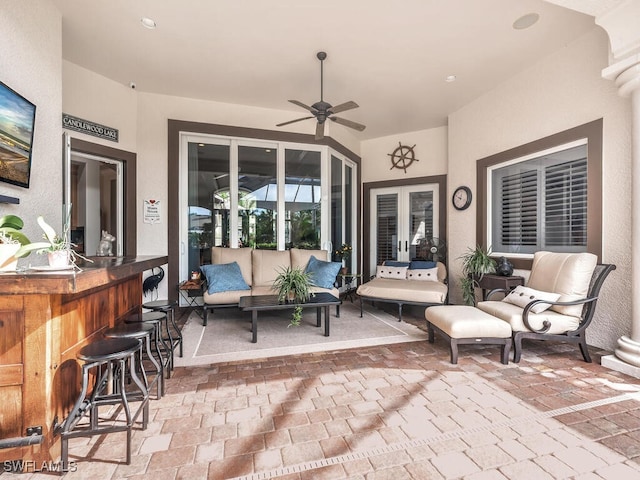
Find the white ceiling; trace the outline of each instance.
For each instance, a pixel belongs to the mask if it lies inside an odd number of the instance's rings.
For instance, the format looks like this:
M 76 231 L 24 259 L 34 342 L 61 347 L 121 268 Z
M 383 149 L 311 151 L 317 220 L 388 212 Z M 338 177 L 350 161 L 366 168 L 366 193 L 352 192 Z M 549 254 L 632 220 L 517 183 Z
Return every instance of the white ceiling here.
M 63 58 L 125 85 L 135 82 L 138 91 L 186 97 L 290 111 L 281 121 L 306 116 L 306 111 L 287 102 L 292 98 L 309 105 L 320 99 L 320 63 L 315 56 L 320 49 L 329 54 L 324 64 L 324 100 L 334 105 L 353 99 L 361 108 L 342 113 L 342 117 L 367 125 L 365 132 L 352 132 L 361 140 L 446 125 L 448 115 L 596 26 L 593 17 L 538 0 L 111 0 L 53 0 L 63 15 Z M 539 13 L 540 21 L 527 30 L 514 30 L 511 25 L 518 17 L 531 12 Z M 158 28 L 149 31 L 140 24 L 142 16 L 155 19 Z M 310 134 L 316 130 L 314 120 L 307 120 Z M 457 75 L 455 83 L 444 82 L 447 75 Z

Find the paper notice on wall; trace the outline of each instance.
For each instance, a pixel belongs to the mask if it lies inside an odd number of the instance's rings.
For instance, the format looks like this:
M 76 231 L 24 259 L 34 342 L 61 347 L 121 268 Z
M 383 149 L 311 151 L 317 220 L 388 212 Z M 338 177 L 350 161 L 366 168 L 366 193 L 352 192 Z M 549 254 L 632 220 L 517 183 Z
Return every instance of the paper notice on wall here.
M 156 223 L 160 223 L 160 201 L 151 199 L 149 200 L 144 200 L 143 217 L 144 223 L 148 223 L 152 224 Z

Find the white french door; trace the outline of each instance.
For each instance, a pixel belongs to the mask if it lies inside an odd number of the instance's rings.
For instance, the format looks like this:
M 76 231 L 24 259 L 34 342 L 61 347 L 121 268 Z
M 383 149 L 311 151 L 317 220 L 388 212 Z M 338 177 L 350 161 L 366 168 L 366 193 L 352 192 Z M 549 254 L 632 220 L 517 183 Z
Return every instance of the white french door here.
M 407 261 L 417 258 L 417 250 L 421 240 L 438 236 L 438 216 L 439 208 L 438 203 L 439 193 L 437 184 L 423 184 L 407 186 L 372 189 L 370 193 L 371 217 L 371 227 L 370 236 L 373 246 L 369 260 L 371 272 L 375 272 L 377 266 L 388 260 Z

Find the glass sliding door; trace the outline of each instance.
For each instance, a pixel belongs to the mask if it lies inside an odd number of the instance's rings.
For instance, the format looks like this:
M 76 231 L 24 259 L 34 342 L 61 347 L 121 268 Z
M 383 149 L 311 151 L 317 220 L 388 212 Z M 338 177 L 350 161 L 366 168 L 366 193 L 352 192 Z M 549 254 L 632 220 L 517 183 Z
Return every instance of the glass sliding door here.
M 238 242 L 238 247 L 249 247 L 261 249 L 277 249 L 277 225 L 276 221 L 277 203 L 277 148 L 269 148 L 238 145 L 238 220 L 239 229 Z
M 329 249 L 348 242 L 354 249 L 354 256 L 350 261 L 355 265 L 357 206 L 356 164 L 331 153 L 329 147 L 280 142 L 275 142 L 182 133 L 180 147 L 179 194 L 181 256 L 180 261 L 180 278 L 185 279 L 191 271 L 211 262 L 211 247 L 216 246 L 282 250 L 291 248 L 312 249 Z
M 375 272 L 377 266 L 388 260 L 405 261 L 424 258 L 424 241 L 438 236 L 438 184 L 433 184 L 412 186 L 384 188 L 371 190 L 372 221 L 370 235 L 375 241 L 369 261 L 370 271 Z
M 321 220 L 322 216 L 321 199 L 321 152 L 315 151 L 285 149 L 285 248 L 319 249 L 321 244 Z
M 197 142 L 188 142 L 188 173 L 187 177 L 188 219 L 188 271 L 197 270 L 200 265 L 211 263 L 211 246 L 230 246 L 231 199 L 230 194 L 230 145 L 220 145 Z
M 343 190 L 343 181 L 342 160 L 333 155 L 331 157 L 331 216 L 330 220 L 331 232 L 331 240 L 333 247 L 332 259 L 335 261 L 341 260 L 335 256 L 335 252 L 343 243 Z

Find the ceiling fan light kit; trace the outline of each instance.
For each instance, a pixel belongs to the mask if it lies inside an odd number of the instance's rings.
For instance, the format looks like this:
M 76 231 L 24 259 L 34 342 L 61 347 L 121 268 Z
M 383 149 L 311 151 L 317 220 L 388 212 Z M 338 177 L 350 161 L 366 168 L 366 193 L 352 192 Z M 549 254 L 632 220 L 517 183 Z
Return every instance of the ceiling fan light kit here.
M 330 103 L 324 101 L 323 96 L 323 63 L 327 56 L 326 52 L 321 51 L 317 53 L 317 57 L 320 61 L 321 65 L 320 94 L 320 100 L 310 106 L 296 100 L 289 100 L 289 102 L 302 108 L 309 111 L 312 115 L 281 123 L 276 125 L 279 127 L 309 119 L 316 118 L 317 122 L 316 126 L 315 139 L 320 140 L 324 138 L 324 125 L 327 119 L 339 124 L 362 132 L 367 127 L 356 122 L 335 116 L 335 114 L 356 108 L 358 108 L 358 104 L 353 101 L 349 101 L 333 107 Z

